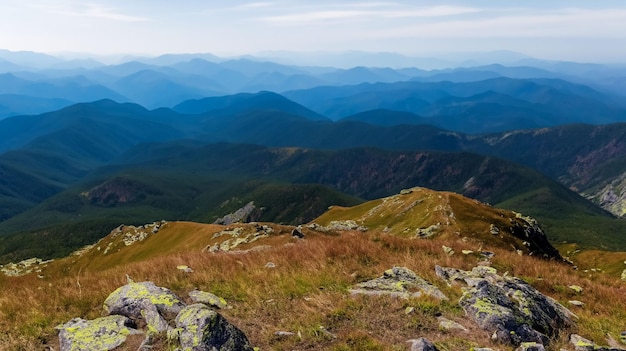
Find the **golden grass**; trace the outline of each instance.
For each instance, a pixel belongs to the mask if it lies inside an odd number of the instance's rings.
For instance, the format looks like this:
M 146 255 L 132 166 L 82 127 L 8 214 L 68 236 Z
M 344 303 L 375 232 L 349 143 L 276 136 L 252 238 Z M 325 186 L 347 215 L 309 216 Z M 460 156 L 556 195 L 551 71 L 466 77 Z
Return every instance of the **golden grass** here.
M 15 278 L 0 278 L 0 350 L 42 350 L 46 344 L 58 349 L 54 326 L 75 317 L 94 318 L 102 315 L 102 304 L 108 294 L 125 283 L 127 273 L 136 281 L 149 280 L 173 290 L 182 297 L 195 288 L 215 293 L 225 298 L 233 308 L 220 311 L 226 318 L 244 331 L 254 345 L 263 350 L 407 350 L 409 338 L 427 337 L 443 350 L 464 350 L 477 346 L 503 349 L 502 345 L 493 344 L 488 334 L 463 317 L 464 313 L 456 304 L 462 293 L 459 287 L 448 287 L 434 275 L 435 264 L 470 270 L 481 259 L 476 255 L 461 255 L 461 250 L 477 250 L 482 243 L 457 239 L 414 240 L 381 233 L 347 232 L 334 236 L 311 232 L 302 240 L 292 238 L 285 227 L 281 234 L 269 237 L 256 244 L 269 246 L 266 250 L 212 254 L 201 251 L 211 240 L 211 233 L 221 228 L 188 223 L 170 223 L 168 228 L 140 244 L 121 249 L 115 259 L 117 263 L 90 256 L 91 263 L 75 257 L 52 264 L 43 280 L 34 275 Z M 528 281 L 538 289 L 564 304 L 574 298 L 587 303 L 584 308 L 572 309 L 580 318 L 576 332 L 603 344 L 606 333 L 618 336 L 626 316 L 626 285 L 609 275 L 598 272 L 590 274 L 559 263 L 540 260 L 495 247 L 484 247 L 496 253 L 492 263 L 502 274 L 506 271 Z M 394 265 L 408 267 L 443 290 L 451 301 L 442 302 L 427 298 L 405 300 L 387 297 L 349 296 L 348 286 L 379 276 Z M 468 334 L 439 331 L 436 313 L 457 321 L 471 329 Z M 195 272 L 186 274 L 175 268 L 180 264 L 191 266 Z M 450 256 L 443 254 L 442 245 L 452 247 L 457 254 Z M 276 331 L 295 332 L 295 337 L 277 337 Z M 567 347 L 564 337 L 555 342 L 551 348 Z M 585 290 L 578 295 L 567 285 L 581 285 Z M 414 307 L 414 313 L 405 314 L 406 307 Z M 265 268 L 268 262 L 274 263 L 276 268 Z

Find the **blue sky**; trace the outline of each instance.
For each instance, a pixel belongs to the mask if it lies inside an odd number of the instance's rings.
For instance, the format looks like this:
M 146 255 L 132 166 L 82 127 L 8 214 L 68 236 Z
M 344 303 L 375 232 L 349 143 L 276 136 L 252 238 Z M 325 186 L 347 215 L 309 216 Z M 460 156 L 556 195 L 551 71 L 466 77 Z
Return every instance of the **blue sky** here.
M 0 48 L 54 53 L 65 52 L 85 52 L 99 54 L 147 54 L 207 52 L 223 55 L 237 55 L 279 50 L 296 51 L 331 51 L 354 50 L 381 52 L 395 52 L 417 56 L 463 51 L 513 50 L 541 58 L 604 62 L 626 62 L 626 1 L 512 1 L 504 0 L 482 1 L 321 1 L 269 0 L 265 1 L 131 0 L 0 0 Z

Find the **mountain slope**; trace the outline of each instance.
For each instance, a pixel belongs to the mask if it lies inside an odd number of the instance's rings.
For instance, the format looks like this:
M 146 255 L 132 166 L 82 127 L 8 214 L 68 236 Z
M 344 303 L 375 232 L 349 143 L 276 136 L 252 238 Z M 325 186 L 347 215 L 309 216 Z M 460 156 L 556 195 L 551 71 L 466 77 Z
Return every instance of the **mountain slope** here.
M 243 93 L 220 97 L 212 97 L 199 100 L 193 100 L 185 101 L 173 107 L 174 111 L 187 114 L 208 114 L 222 116 L 234 116 L 248 112 L 268 110 L 274 111 L 274 110 L 293 115 L 305 117 L 311 120 L 326 120 L 328 119 L 294 102 L 289 100 L 278 94 L 270 92 L 260 92 L 255 94 Z
M 360 210 L 352 220 L 364 215 L 376 223 L 368 231 L 314 229 L 314 225 L 297 228 L 269 223 L 257 223 L 223 226 L 184 222 L 157 222 L 138 226 L 120 225 L 101 240 L 65 258 L 49 262 L 0 267 L 7 272 L 33 271 L 25 276 L 11 277 L 0 274 L 0 299 L 5 301 L 0 312 L 1 343 L 10 349 L 45 347 L 58 349 L 59 343 L 54 327 L 78 316 L 87 320 L 102 316 L 102 303 L 111 292 L 129 281 L 149 281 L 170 289 L 189 304 L 187 293 L 196 289 L 212 293 L 223 299 L 228 307 L 215 311 L 244 331 L 252 344 L 264 349 L 378 350 L 407 348 L 407 340 L 425 336 L 442 349 L 458 351 L 481 347 L 501 348 L 502 344 L 492 339 L 493 333 L 486 330 L 457 304 L 467 297 L 467 288 L 461 283 L 449 284 L 435 270 L 455 272 L 460 281 L 472 269 L 490 274 L 489 279 L 497 279 L 496 272 L 511 286 L 521 284 L 518 296 L 526 291 L 536 291 L 565 306 L 573 299 L 584 301 L 585 307 L 570 307 L 578 315 L 573 325 L 563 328 L 549 340 L 550 347 L 568 348 L 570 333 L 577 333 L 600 344 L 621 332 L 624 298 L 622 281 L 583 264 L 578 271 L 569 265 L 528 255 L 522 242 L 519 253 L 508 245 L 511 239 L 505 230 L 521 218 L 509 212 L 497 210 L 453 194 L 414 188 L 414 192 L 374 201 L 385 204 L 386 218 L 375 218 Z M 442 235 L 427 239 L 418 239 L 379 230 L 383 225 L 393 228 L 430 214 L 421 207 L 445 205 L 446 199 L 454 209 L 454 216 L 449 212 L 444 216 L 462 228 L 487 233 L 489 241 L 470 236 Z M 386 293 L 357 294 L 353 288 L 380 276 L 388 277 L 399 271 L 419 276 L 446 298 L 420 295 L 405 299 Z M 130 335 L 123 347 L 134 349 L 146 337 L 142 335 Z M 172 342 L 154 338 L 153 350 L 167 350 Z M 503 225 L 498 235 L 490 234 L 493 221 Z M 403 288 L 415 292 L 406 278 L 396 283 Z M 31 313 L 17 313 L 27 300 Z M 453 321 L 467 330 L 448 329 Z M 342 210 L 337 208 L 328 212 L 334 217 Z M 298 237 L 293 235 L 294 228 L 302 234 Z

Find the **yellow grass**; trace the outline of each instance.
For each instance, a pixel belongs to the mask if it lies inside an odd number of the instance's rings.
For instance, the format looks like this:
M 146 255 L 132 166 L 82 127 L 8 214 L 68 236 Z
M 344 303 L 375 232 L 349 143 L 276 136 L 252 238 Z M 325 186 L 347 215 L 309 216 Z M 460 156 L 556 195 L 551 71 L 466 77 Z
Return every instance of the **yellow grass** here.
M 112 257 L 94 256 L 76 257 L 54 263 L 44 273 L 43 280 L 34 275 L 15 278 L 0 277 L 0 350 L 42 350 L 46 344 L 58 350 L 58 343 L 54 327 L 74 317 L 93 318 L 102 315 L 102 303 L 113 290 L 126 283 L 126 273 L 136 281 L 149 280 L 173 290 L 182 297 L 195 288 L 215 293 L 225 298 L 233 308 L 220 311 L 224 316 L 247 334 L 252 344 L 263 350 L 407 350 L 407 339 L 427 337 L 443 350 L 465 350 L 476 346 L 507 349 L 491 342 L 488 334 L 473 325 L 456 304 L 462 293 L 459 287 L 448 287 L 434 275 L 435 264 L 470 270 L 481 259 L 476 255 L 458 254 L 463 250 L 477 250 L 483 243 L 456 238 L 426 240 L 408 239 L 379 232 L 346 232 L 339 235 L 327 235 L 308 231 L 305 240 L 292 238 L 287 227 L 276 228 L 276 235 L 242 247 L 239 253 L 206 253 L 202 249 L 213 242 L 212 234 L 224 227 L 185 223 L 171 223 L 164 229 L 144 242 L 123 248 Z M 501 273 L 507 272 L 527 280 L 538 289 L 565 304 L 572 298 L 586 302 L 585 308 L 572 309 L 579 317 L 577 332 L 602 344 L 607 333 L 617 337 L 626 319 L 626 285 L 609 275 L 600 272 L 589 274 L 560 263 L 543 261 L 527 256 L 519 256 L 509 250 L 485 246 L 497 254 L 492 263 Z M 394 265 L 408 267 L 443 290 L 451 301 L 442 302 L 427 298 L 404 300 L 398 298 L 350 296 L 348 286 L 379 276 Z M 436 313 L 457 321 L 472 330 L 468 334 L 439 331 Z M 182 264 L 190 266 L 195 272 L 186 275 L 175 267 Z M 443 253 L 441 245 L 451 246 L 457 254 L 450 257 Z M 297 336 L 280 338 L 274 334 L 278 331 L 295 332 Z M 581 295 L 566 286 L 575 284 L 584 287 Z M 564 338 L 553 343 L 553 349 L 567 346 Z M 244 251 L 256 245 L 267 245 L 266 250 Z M 134 350 L 141 340 L 134 340 L 125 349 Z M 414 313 L 405 314 L 406 307 L 414 307 Z M 265 268 L 268 262 L 274 263 L 276 268 Z

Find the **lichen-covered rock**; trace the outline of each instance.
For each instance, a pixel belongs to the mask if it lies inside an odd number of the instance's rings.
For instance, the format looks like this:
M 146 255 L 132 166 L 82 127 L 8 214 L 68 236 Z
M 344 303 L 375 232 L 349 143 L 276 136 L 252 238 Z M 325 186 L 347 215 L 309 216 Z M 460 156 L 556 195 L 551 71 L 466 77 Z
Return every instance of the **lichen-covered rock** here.
M 464 326 L 454 321 L 448 319 L 444 317 L 441 316 L 437 318 L 439 323 L 439 328 L 440 330 L 451 331 L 455 330 L 458 331 L 468 332 L 469 330 Z
M 227 307 L 227 303 L 226 300 L 211 293 L 206 292 L 197 290 L 192 290 L 194 291 L 189 292 L 189 296 L 193 302 L 198 303 L 203 303 L 210 306 L 222 309 Z
M 494 334 L 495 339 L 509 345 L 518 346 L 525 342 L 534 342 L 546 345 L 550 338 L 558 336 L 561 331 L 574 325 L 571 317 L 572 313 L 552 299 L 544 295 L 525 282 L 518 278 L 498 275 L 494 268 L 480 266 L 469 272 L 451 268 L 436 267 L 436 275 L 449 282 L 463 281 L 468 285 L 459 303 L 470 317 L 482 328 Z
M 545 351 L 545 348 L 543 344 L 531 342 L 525 342 L 520 345 L 516 350 L 517 351 Z
M 568 288 L 579 294 L 581 294 L 583 292 L 583 288 L 581 286 L 575 285 L 571 285 L 569 286 L 568 287 Z
M 573 333 L 570 337 L 570 342 L 576 351 L 624 351 L 624 349 L 608 347 L 606 346 L 600 346 L 593 342 L 581 336 Z
M 221 315 L 210 309 L 205 304 L 194 304 L 183 309 L 176 318 L 176 326 L 179 331 L 179 335 L 180 345 L 183 351 L 253 351 L 253 349 L 244 333 L 224 319 Z
M 440 299 L 447 300 L 447 298 L 439 289 L 422 278 L 407 268 L 403 267 L 394 267 L 384 272 L 383 276 L 369 281 L 357 284 L 350 292 L 354 294 L 379 295 L 391 295 L 405 298 L 421 296 L 425 294 Z
M 411 343 L 410 351 L 438 351 L 438 350 L 434 344 L 427 339 L 422 337 L 422 338 L 408 340 L 407 342 Z
M 104 309 L 109 314 L 116 314 L 128 317 L 139 325 L 146 324 L 149 332 L 161 332 L 166 330 L 168 325 L 167 320 L 173 319 L 185 306 L 181 299 L 168 289 L 156 286 L 153 282 L 142 282 L 138 283 L 132 282 L 115 290 L 104 302 Z
M 112 350 L 119 346 L 126 341 L 127 336 L 140 333 L 131 327 L 132 323 L 130 319 L 124 316 L 114 315 L 89 321 L 79 318 L 75 318 L 64 324 L 56 327 L 59 331 L 60 351 L 101 351 Z

